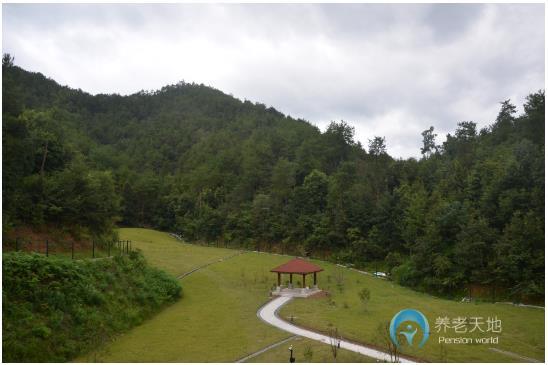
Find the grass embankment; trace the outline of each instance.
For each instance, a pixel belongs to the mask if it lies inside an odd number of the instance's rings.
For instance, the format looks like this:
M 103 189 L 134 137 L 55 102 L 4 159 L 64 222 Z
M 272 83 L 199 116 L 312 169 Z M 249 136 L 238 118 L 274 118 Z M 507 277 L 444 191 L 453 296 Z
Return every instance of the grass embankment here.
M 294 315 L 296 324 L 326 332 L 330 326 L 336 327 L 342 336 L 359 342 L 380 345 L 379 325 L 390 322 L 393 316 L 402 309 L 411 308 L 421 311 L 427 318 L 430 324 L 430 338 L 422 349 L 405 348 L 404 353 L 424 360 L 438 362 L 504 362 L 519 361 L 519 359 L 490 350 L 493 348 L 544 361 L 544 309 L 517 307 L 509 305 L 480 302 L 476 303 L 465 303 L 441 299 L 400 286 L 392 282 L 367 275 L 331 264 L 317 261 L 326 270 L 318 275 L 319 286 L 331 293 L 330 298 L 309 300 L 295 299 L 281 309 L 280 314 L 287 318 Z M 437 317 L 448 317 L 451 321 L 458 317 L 481 317 L 484 323 L 480 327 L 486 332 L 481 332 L 477 329 L 471 333 L 457 333 L 453 328 L 447 329 L 445 335 L 440 327 L 440 333 L 435 326 Z M 439 344 L 439 336 L 452 337 L 469 337 L 473 339 L 483 337 L 499 337 L 499 344 Z M 501 322 L 502 328 L 500 333 L 487 332 L 487 318 L 496 316 Z M 365 304 L 359 300 L 358 292 L 363 288 L 370 289 L 370 300 Z M 469 323 L 466 327 L 469 332 L 474 326 Z
M 127 256 L 115 257 L 111 259 L 85 260 L 72 260 L 60 257 L 47 257 L 43 255 L 14 252 L 3 254 L 3 335 L 2 342 L 4 362 L 60 362 L 67 361 L 82 353 L 93 351 L 102 346 L 115 334 L 126 330 L 138 324 L 157 311 L 164 305 L 180 296 L 181 287 L 177 281 L 166 273 L 147 265 L 142 255 L 134 252 Z
M 191 245 L 177 241 L 167 234 L 144 229 L 120 229 L 120 239 L 131 239 L 135 247 L 140 248 L 149 262 L 177 276 L 210 262 L 216 262 L 195 272 L 181 280 L 184 290 L 184 299 L 176 302 L 149 320 L 127 332 L 105 347 L 98 360 L 113 362 L 231 362 L 251 354 L 286 338 L 290 335 L 261 321 L 256 316 L 257 309 L 268 300 L 268 293 L 276 278 L 270 269 L 287 261 L 289 257 L 269 254 L 248 252 L 223 261 L 218 260 L 235 254 L 235 250 Z M 421 359 L 439 361 L 444 350 L 447 354 L 444 358 L 448 361 L 517 361 L 517 359 L 491 351 L 489 346 L 539 359 L 544 359 L 544 310 L 483 303 L 461 303 L 440 299 L 401 287 L 392 282 L 374 278 L 324 262 L 317 262 L 326 270 L 318 275 L 319 286 L 330 291 L 333 305 L 328 298 L 296 299 L 281 311 L 284 316 L 294 315 L 296 323 L 322 331 L 327 330 L 330 323 L 344 337 L 365 343 L 375 343 L 379 324 L 390 320 L 395 313 L 404 308 L 416 308 L 427 316 L 433 332 L 426 346 L 412 354 Z M 503 326 L 499 345 L 445 345 L 443 352 L 438 344 L 434 326 L 437 316 L 498 316 Z M 312 361 L 333 361 L 328 345 L 304 339 L 283 344 L 249 360 L 258 361 L 286 362 L 289 354 L 287 348 L 293 344 L 298 362 L 307 361 L 304 353 L 309 342 L 312 347 Z M 339 361 L 366 361 L 371 359 L 341 350 Z M 371 299 L 366 308 L 359 302 L 358 291 L 365 286 L 371 291 Z M 343 292 L 339 292 L 336 281 L 340 279 L 342 271 Z M 80 361 L 94 360 L 88 356 Z

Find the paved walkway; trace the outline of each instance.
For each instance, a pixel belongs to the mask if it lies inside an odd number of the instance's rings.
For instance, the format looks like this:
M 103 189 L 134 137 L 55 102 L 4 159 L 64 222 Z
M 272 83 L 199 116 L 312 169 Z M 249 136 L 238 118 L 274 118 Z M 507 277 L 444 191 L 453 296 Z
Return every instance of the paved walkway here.
M 283 320 L 277 316 L 277 311 L 284 305 L 292 299 L 291 297 L 277 297 L 260 308 L 257 313 L 258 317 L 264 321 L 278 328 L 290 333 L 322 342 L 329 345 L 332 339 L 328 336 L 298 327 Z M 340 342 L 340 348 L 346 349 L 373 358 L 386 362 L 393 362 L 389 354 L 366 346 L 356 344 L 342 340 Z M 409 363 L 414 361 L 400 357 L 399 362 Z

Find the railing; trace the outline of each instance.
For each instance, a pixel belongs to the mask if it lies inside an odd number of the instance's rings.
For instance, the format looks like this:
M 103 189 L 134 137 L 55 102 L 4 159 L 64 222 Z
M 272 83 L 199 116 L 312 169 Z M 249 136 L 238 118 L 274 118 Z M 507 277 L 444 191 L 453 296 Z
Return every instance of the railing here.
M 94 240 L 88 241 L 71 241 L 51 240 L 47 239 L 43 240 L 34 240 L 18 237 L 14 240 L 4 241 L 2 245 L 3 252 L 17 251 L 30 252 L 42 254 L 48 257 L 52 255 L 69 257 L 72 259 L 99 258 L 104 258 L 128 254 L 133 251 L 132 241 L 128 240 L 106 241 L 107 242 Z

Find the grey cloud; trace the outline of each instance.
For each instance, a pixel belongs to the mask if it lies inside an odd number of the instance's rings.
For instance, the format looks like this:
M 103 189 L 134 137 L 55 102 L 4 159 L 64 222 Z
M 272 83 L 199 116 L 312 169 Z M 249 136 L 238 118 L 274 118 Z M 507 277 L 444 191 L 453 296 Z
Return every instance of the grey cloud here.
M 438 42 L 449 42 L 457 38 L 480 17 L 485 6 L 481 4 L 438 4 L 430 6 L 426 12 L 423 20 L 432 30 L 434 36 Z

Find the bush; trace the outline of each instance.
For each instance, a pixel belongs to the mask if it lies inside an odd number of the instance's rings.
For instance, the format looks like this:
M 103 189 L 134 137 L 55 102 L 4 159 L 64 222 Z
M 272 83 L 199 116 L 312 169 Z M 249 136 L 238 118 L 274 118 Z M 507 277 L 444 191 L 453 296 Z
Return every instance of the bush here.
M 129 255 L 110 259 L 75 261 L 60 257 L 46 257 L 42 255 L 16 252 L 3 254 L 3 341 L 3 362 L 64 362 L 72 359 L 76 356 L 96 349 L 115 334 L 135 326 L 156 312 L 164 305 L 180 297 L 181 289 L 178 281 L 158 269 L 149 267 L 140 253 L 134 252 Z
M 400 265 L 393 268 L 392 271 L 392 275 L 395 281 L 399 284 L 405 286 L 415 287 L 417 285 L 417 281 L 416 276 L 417 276 L 415 267 L 413 263 L 408 260 Z

